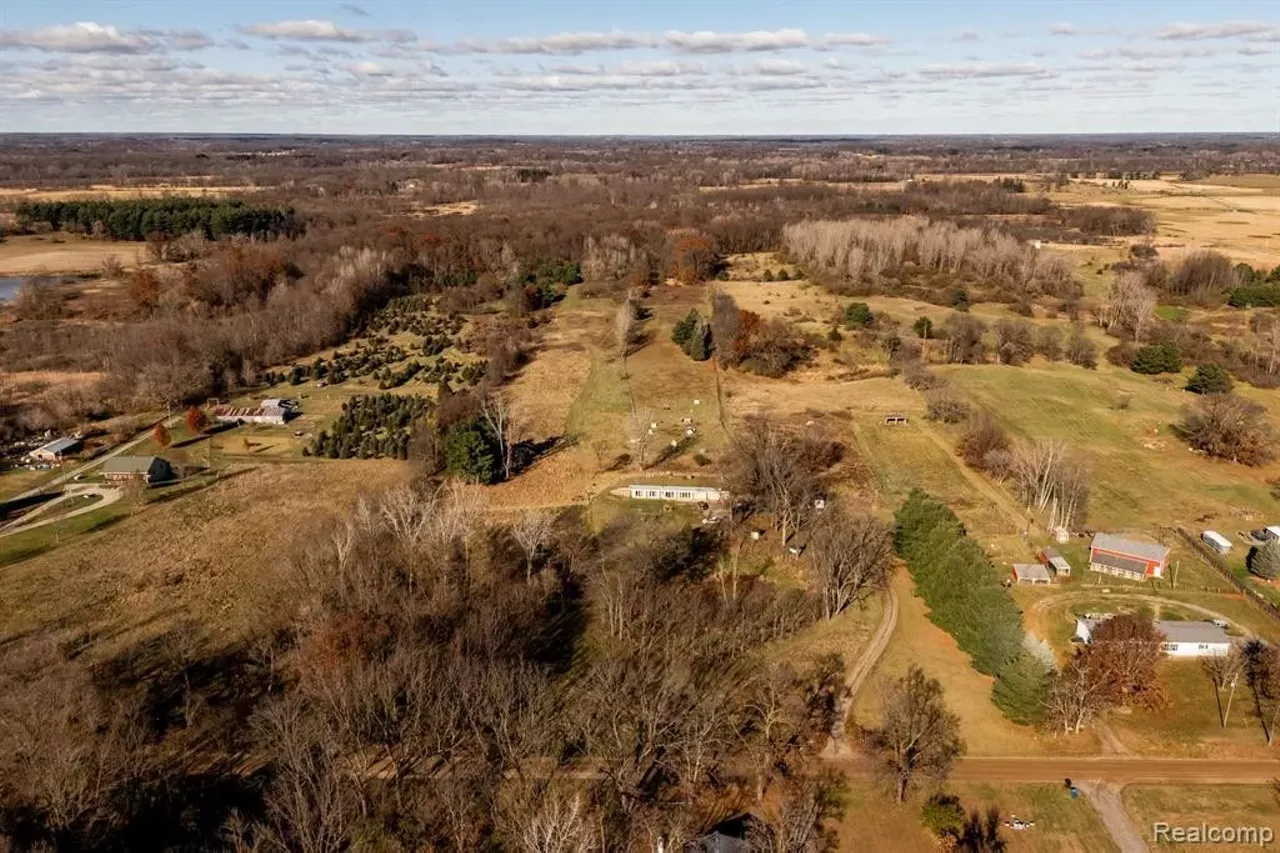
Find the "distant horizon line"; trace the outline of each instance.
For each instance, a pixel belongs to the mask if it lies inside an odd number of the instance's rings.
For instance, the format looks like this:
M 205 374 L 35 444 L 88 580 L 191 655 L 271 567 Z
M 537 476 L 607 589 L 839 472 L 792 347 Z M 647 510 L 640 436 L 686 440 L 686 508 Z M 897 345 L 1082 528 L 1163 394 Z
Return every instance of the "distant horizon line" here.
M 10 130 L 0 132 L 0 139 L 15 137 L 147 137 L 174 138 L 274 138 L 363 139 L 393 138 L 416 139 L 508 139 L 533 140 L 578 139 L 769 141 L 834 141 L 872 139 L 957 139 L 1142 137 L 1271 137 L 1280 142 L 1280 131 L 1246 130 L 1049 132 L 1022 131 L 1014 132 L 901 132 L 832 134 L 826 133 L 745 134 L 733 133 L 719 134 L 673 133 L 669 134 L 617 133 L 415 133 L 380 132 L 348 133 L 313 131 L 284 132 L 272 131 L 34 131 Z

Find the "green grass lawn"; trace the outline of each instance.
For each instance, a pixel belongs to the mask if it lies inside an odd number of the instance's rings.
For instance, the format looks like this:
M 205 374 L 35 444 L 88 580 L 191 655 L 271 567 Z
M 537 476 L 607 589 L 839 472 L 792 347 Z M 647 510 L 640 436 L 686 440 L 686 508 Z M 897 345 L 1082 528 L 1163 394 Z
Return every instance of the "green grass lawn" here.
M 1027 439 L 1061 439 L 1089 459 L 1092 474 L 1089 525 L 1098 529 L 1147 530 L 1180 522 L 1197 531 L 1206 527 L 1233 532 L 1245 524 L 1243 512 L 1266 518 L 1276 513 L 1276 504 L 1264 480 L 1275 472 L 1213 461 L 1191 453 L 1170 429 L 1180 416 L 1181 408 L 1193 402 L 1193 397 L 1175 385 L 1101 364 L 1096 372 L 1065 364 L 1048 365 L 1040 361 L 1020 369 L 996 365 L 938 367 L 974 404 L 993 413 L 1013 435 Z M 1249 393 L 1276 411 L 1276 401 L 1270 397 Z
M 127 499 L 97 511 L 86 513 L 77 517 L 40 526 L 31 530 L 0 537 L 0 566 L 19 562 L 66 544 L 78 536 L 106 528 L 126 517 L 129 512 Z

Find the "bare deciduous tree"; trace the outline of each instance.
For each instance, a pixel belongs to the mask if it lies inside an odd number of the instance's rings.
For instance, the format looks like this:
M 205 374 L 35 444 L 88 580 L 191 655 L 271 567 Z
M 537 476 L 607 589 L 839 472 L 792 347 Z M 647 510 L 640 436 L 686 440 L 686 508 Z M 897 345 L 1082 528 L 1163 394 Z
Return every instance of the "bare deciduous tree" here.
M 825 618 L 831 619 L 884 585 L 888 579 L 892 552 L 892 537 L 889 526 L 865 512 L 853 511 L 838 502 L 824 511 L 815 526 L 808 548 L 810 567 L 822 599 Z
M 893 682 L 887 687 L 882 703 L 883 725 L 870 735 L 870 744 L 891 782 L 898 802 L 903 802 L 911 789 L 923 777 L 939 781 L 947 777 L 955 761 L 965 750 L 959 732 L 959 718 L 944 706 L 941 684 L 935 679 L 928 678 L 918 666 L 912 665 L 904 677 Z
M 629 295 L 618 308 L 615 314 L 613 331 L 614 343 L 618 357 L 621 363 L 624 378 L 626 374 L 626 357 L 634 340 L 637 326 L 637 316 L 636 305 Z
M 546 543 L 554 524 L 554 518 L 550 513 L 537 509 L 524 511 L 510 526 L 511 534 L 524 552 L 526 560 L 526 578 L 532 578 L 533 562 L 538 550 Z
M 1214 685 L 1221 726 L 1225 728 L 1229 718 L 1231 707 L 1239 680 L 1245 671 L 1246 658 L 1238 645 L 1233 643 L 1225 655 L 1210 655 L 1202 660 L 1202 666 Z M 1224 690 L 1229 692 L 1224 706 L 1222 694 Z
M 633 410 L 628 417 L 626 425 L 628 442 L 634 448 L 636 460 L 639 468 L 643 469 L 646 464 L 646 450 L 654 438 L 653 427 L 655 416 L 653 410 L 646 407 L 642 407 Z
M 1013 454 L 1012 473 L 1018 494 L 1028 509 L 1044 513 L 1048 528 L 1064 527 L 1071 528 L 1083 519 L 1087 506 L 1089 490 L 1088 471 L 1083 462 L 1071 454 L 1064 443 L 1050 440 L 1038 440 L 1017 446 Z
M 496 391 L 485 396 L 480 402 L 479 413 L 497 442 L 503 471 L 503 479 L 510 479 L 512 472 L 514 448 L 519 441 L 523 423 L 518 410 L 507 393 Z
M 1154 290 L 1146 285 L 1141 274 L 1127 272 L 1118 275 L 1112 285 L 1104 315 L 1108 331 L 1119 329 L 1131 334 L 1135 342 L 1141 342 L 1158 303 L 1158 296 Z

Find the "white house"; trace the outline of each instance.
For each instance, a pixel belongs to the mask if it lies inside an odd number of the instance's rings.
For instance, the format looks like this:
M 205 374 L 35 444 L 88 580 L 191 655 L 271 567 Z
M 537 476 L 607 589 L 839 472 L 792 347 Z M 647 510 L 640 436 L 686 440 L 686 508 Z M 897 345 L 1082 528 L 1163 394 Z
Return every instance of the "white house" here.
M 1201 657 L 1225 655 L 1231 647 L 1232 641 L 1221 625 L 1206 621 L 1184 621 L 1158 620 L 1153 624 L 1166 638 L 1161 648 L 1167 655 L 1177 657 Z M 1076 637 L 1087 644 L 1091 642 L 1093 633 L 1099 624 L 1110 616 L 1098 618 L 1078 618 L 1076 622 Z
M 718 488 L 712 487 L 685 485 L 656 485 L 635 484 L 628 486 L 629 498 L 640 500 L 658 500 L 689 503 L 719 503 L 725 500 L 727 493 Z

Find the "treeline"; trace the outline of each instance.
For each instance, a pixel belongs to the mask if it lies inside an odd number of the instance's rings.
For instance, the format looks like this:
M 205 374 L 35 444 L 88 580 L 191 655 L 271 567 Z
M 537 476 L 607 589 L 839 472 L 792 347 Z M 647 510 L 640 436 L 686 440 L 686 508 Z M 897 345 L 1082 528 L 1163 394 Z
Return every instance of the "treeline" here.
M 931 221 L 918 217 L 905 217 L 889 220 L 806 221 L 788 225 L 783 231 L 783 245 L 788 254 L 838 290 L 849 292 L 923 292 L 928 302 L 945 300 L 959 287 L 967 285 L 991 301 L 1020 302 L 1044 295 L 1066 300 L 1077 300 L 1084 290 L 1074 275 L 1074 264 L 1066 256 L 1038 250 L 999 230 L 960 227 L 952 223 Z
M 1012 720 L 1028 722 L 1030 710 L 1035 707 L 1048 670 L 1023 651 L 1022 615 L 1000 579 L 1000 574 L 976 541 L 969 537 L 960 521 L 950 509 L 916 488 L 895 514 L 895 547 L 908 566 L 921 596 L 930 609 L 930 620 L 954 637 L 959 647 L 969 655 L 977 671 L 997 677 L 992 699 Z M 1027 677 L 1038 670 L 1039 678 Z
M 211 240 L 232 236 L 242 236 L 265 239 L 296 236 L 304 228 L 292 209 L 284 210 L 250 205 L 241 200 L 214 200 L 186 197 L 166 197 L 153 199 L 102 199 L 20 203 L 16 211 L 19 226 L 28 230 L 43 226 L 55 231 L 69 231 L 107 237 L 111 239 L 140 241 L 154 236 L 171 238 L 196 232 Z

